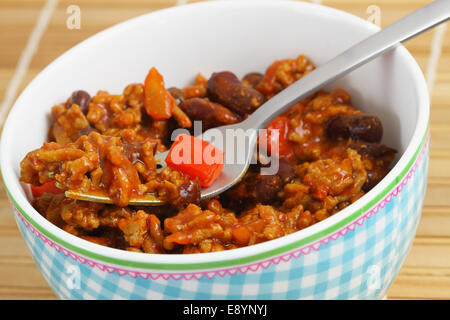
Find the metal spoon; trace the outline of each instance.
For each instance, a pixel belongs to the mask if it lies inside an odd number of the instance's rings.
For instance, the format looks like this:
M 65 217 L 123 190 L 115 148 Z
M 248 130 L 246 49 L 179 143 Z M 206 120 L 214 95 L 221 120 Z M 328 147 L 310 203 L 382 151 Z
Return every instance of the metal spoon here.
M 201 194 L 202 199 L 210 198 L 223 192 L 239 182 L 247 170 L 253 155 L 257 138 L 257 129 L 266 127 L 272 120 L 297 103 L 338 78 L 394 48 L 400 43 L 409 39 L 437 25 L 446 21 L 450 18 L 450 0 L 437 0 L 403 18 L 355 45 L 294 83 L 266 102 L 244 121 L 237 124 L 219 127 L 205 131 L 204 136 L 211 130 L 220 131 L 226 138 L 226 130 L 245 129 L 252 129 L 248 137 L 245 147 L 238 150 L 244 160 L 239 163 L 225 163 L 221 175 L 210 187 L 202 189 Z M 67 191 L 66 196 L 71 198 L 96 202 L 113 203 L 107 195 L 95 194 L 84 194 L 72 191 Z M 164 203 L 153 195 L 149 195 L 130 200 L 130 205 L 160 205 Z M 168 152 L 156 154 L 158 162 L 163 165 Z M 214 141 L 208 141 L 217 146 L 222 147 Z

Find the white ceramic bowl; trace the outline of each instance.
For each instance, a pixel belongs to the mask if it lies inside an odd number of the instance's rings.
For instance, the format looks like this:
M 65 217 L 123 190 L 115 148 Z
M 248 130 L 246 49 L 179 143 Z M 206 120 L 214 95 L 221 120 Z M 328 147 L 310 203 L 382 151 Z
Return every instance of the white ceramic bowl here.
M 38 148 L 45 141 L 51 106 L 64 100 L 76 89 L 83 89 L 94 94 L 99 88 L 118 93 L 129 83 L 142 82 L 150 66 L 156 66 L 164 76 L 168 86 L 184 86 L 199 72 L 207 76 L 213 71 L 230 70 L 241 76 L 250 71 L 263 71 L 273 60 L 305 54 L 316 64 L 321 64 L 358 41 L 377 31 L 377 27 L 354 16 L 329 8 L 301 2 L 228 1 L 203 3 L 172 8 L 138 17 L 110 28 L 81 43 L 54 61 L 32 81 L 17 100 L 5 124 L 0 148 L 2 176 L 20 229 L 37 265 L 56 294 L 62 298 L 166 298 L 225 299 L 372 298 L 383 297 L 398 272 L 412 242 L 420 215 L 425 190 L 427 169 L 429 101 L 423 76 L 417 64 L 405 48 L 400 47 L 343 78 L 330 86 L 348 90 L 356 107 L 379 116 L 385 128 L 384 143 L 400 150 L 395 166 L 383 181 L 358 201 L 335 215 L 313 226 L 285 237 L 253 246 L 217 253 L 190 255 L 159 255 L 128 252 L 105 247 L 80 239 L 54 226 L 33 209 L 19 181 L 19 163 L 28 151 Z

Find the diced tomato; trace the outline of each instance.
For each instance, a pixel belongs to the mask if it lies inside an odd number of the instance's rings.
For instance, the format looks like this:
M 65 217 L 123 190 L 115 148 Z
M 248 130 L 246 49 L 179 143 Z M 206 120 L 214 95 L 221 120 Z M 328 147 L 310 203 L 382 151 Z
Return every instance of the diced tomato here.
M 192 180 L 198 178 L 201 186 L 206 187 L 210 186 L 219 176 L 223 168 L 224 162 L 224 152 L 208 142 L 198 138 L 185 134 L 181 134 L 176 138 L 169 151 L 166 161 L 167 165 L 190 176 Z
M 288 139 L 288 132 L 289 128 L 288 124 L 289 120 L 286 116 L 280 116 L 271 122 L 267 127 L 265 131 L 263 131 L 259 137 L 259 145 L 264 148 L 269 152 L 274 156 L 285 156 L 289 158 L 293 155 L 293 151 L 291 143 Z M 271 146 L 275 146 L 278 145 L 278 152 L 274 151 L 273 155 Z M 278 135 L 275 134 L 275 131 L 278 131 Z
M 31 185 L 31 190 L 34 198 L 35 197 L 36 198 L 41 196 L 45 193 L 50 193 L 57 194 L 62 193 L 65 191 L 56 187 L 56 181 L 51 181 L 39 186 L 35 186 Z
M 144 87 L 144 104 L 146 111 L 154 120 L 158 120 L 169 119 L 172 115 L 173 106 L 176 102 L 169 92 L 166 91 L 163 78 L 161 74 L 153 66 L 150 70 L 145 80 Z

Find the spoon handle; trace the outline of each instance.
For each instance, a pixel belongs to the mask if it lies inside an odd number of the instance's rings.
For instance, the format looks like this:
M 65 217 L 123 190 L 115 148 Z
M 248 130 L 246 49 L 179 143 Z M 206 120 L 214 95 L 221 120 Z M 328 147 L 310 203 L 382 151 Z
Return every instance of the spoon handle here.
M 446 21 L 450 18 L 450 0 L 437 0 L 425 6 L 358 43 L 297 81 L 282 91 L 258 108 L 241 126 L 248 128 L 265 128 L 272 120 L 297 103 L 338 78 L 390 50 L 394 48 L 400 43 L 409 39 L 437 25 Z

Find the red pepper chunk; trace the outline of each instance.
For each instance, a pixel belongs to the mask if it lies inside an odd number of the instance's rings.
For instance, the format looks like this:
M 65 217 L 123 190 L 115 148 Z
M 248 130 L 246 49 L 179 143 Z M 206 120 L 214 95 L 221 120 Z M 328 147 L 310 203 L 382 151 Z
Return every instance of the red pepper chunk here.
M 259 137 L 259 145 L 267 150 L 267 151 L 272 153 L 271 146 L 275 146 L 278 145 L 278 152 L 273 152 L 275 156 L 285 156 L 289 158 L 293 155 L 293 151 L 291 143 L 288 139 L 288 132 L 289 128 L 288 124 L 289 120 L 286 116 L 280 116 L 271 122 L 267 127 L 265 131 L 263 131 Z M 273 132 L 278 131 L 278 136 Z
M 50 193 L 57 194 L 62 193 L 65 191 L 56 187 L 56 181 L 51 181 L 39 186 L 35 186 L 31 185 L 31 191 L 34 198 L 40 197 L 41 196 L 45 193 Z
M 171 118 L 172 114 L 173 106 L 176 102 L 170 94 L 170 93 L 166 91 L 163 77 L 157 70 L 157 69 L 153 67 L 150 70 L 145 80 L 144 85 L 144 105 L 147 113 L 155 120 L 162 120 Z
M 198 138 L 185 134 L 181 134 L 176 138 L 169 151 L 166 161 L 167 165 L 190 176 L 190 178 L 194 180 L 198 177 L 201 187 L 209 187 L 219 176 L 222 171 L 224 163 L 224 152 L 208 142 Z

